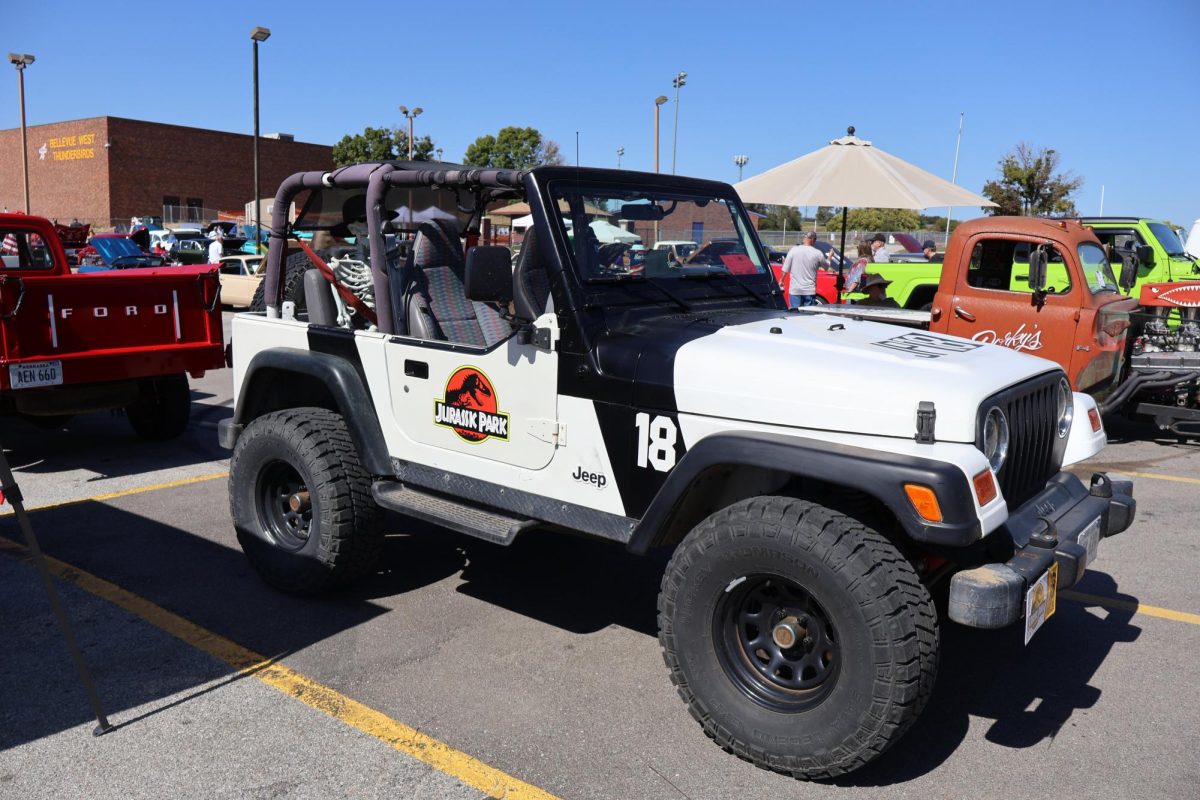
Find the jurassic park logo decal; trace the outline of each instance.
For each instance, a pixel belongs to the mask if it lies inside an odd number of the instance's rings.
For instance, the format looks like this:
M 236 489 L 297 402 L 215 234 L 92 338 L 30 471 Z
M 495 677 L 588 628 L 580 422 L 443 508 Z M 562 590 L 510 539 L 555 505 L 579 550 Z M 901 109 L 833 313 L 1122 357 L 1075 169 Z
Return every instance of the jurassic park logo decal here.
M 453 430 L 459 438 L 470 443 L 479 443 L 491 438 L 508 441 L 509 414 L 498 411 L 498 399 L 490 379 L 479 369 L 467 365 L 457 369 L 447 380 L 443 400 L 435 400 L 435 423 Z

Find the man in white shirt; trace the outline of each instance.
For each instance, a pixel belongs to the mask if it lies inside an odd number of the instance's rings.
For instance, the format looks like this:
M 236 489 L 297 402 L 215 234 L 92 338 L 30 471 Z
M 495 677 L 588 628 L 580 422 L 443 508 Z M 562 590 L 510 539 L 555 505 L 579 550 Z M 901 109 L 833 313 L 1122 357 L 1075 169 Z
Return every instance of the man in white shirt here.
M 804 236 L 803 244 L 795 246 L 788 251 L 781 272 L 781 276 L 790 276 L 789 291 L 789 306 L 793 308 L 816 305 L 816 278 L 818 269 L 829 266 L 827 259 L 814 245 L 816 240 L 816 233 L 811 231 Z
M 212 233 L 212 240 L 208 248 L 208 263 L 213 264 L 219 264 L 223 254 L 223 237 L 219 228 L 215 228 Z
M 877 233 L 871 238 L 872 259 L 874 263 L 886 263 L 890 262 L 890 256 L 885 247 L 886 243 L 886 237 L 881 233 Z

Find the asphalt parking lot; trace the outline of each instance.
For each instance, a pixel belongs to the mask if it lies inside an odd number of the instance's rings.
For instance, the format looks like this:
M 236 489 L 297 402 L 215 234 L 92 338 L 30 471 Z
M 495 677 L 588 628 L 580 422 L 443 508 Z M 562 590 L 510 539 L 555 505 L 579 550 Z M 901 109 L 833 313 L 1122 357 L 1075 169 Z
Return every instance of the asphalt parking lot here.
M 300 600 L 271 591 L 254 576 L 236 544 L 229 519 L 224 476 L 227 453 L 215 445 L 215 423 L 232 412 L 230 373 L 225 369 L 193 382 L 194 424 L 182 440 L 165 444 L 141 443 L 118 416 L 101 414 L 75 420 L 66 431 L 47 434 L 19 422 L 3 421 L 0 435 L 43 543 L 115 731 L 94 739 L 87 704 L 12 516 L 0 518 L 0 798 L 253 797 L 586 798 L 867 797 L 1095 797 L 1194 798 L 1200 778 L 1200 698 L 1200 589 L 1196 521 L 1200 514 L 1200 445 L 1157 438 L 1144 426 L 1113 424 L 1111 444 L 1091 466 L 1135 475 L 1140 514 L 1132 530 L 1102 544 L 1099 561 L 1027 648 L 1018 629 L 983 633 L 944 623 L 939 681 L 924 716 L 902 741 L 869 768 L 832 783 L 806 784 L 756 769 L 710 744 L 673 692 L 659 652 L 654 607 L 662 565 L 604 543 L 533 534 L 507 549 L 392 517 L 383 569 L 370 579 L 338 595 Z

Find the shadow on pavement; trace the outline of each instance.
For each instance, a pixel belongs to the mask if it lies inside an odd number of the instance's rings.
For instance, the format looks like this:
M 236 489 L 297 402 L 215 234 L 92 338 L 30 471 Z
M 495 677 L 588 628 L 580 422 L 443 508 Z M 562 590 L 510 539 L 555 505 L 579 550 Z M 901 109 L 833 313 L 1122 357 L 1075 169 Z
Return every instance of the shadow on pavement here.
M 154 510 L 146 515 L 90 501 L 36 512 L 30 518 L 46 554 L 112 583 L 263 656 L 278 659 L 349 630 L 388 611 L 368 597 L 399 595 L 458 572 L 464 564 L 462 553 L 444 546 L 445 538 L 406 536 L 389 538 L 383 570 L 353 590 L 310 599 L 283 595 L 261 582 L 231 538 L 228 546 L 179 527 L 207 518 L 212 523 L 213 492 L 168 490 L 137 498 Z M 32 565 L 0 553 L 0 751 L 89 722 L 91 713 Z M 213 690 L 205 684 L 240 679 L 229 666 L 102 599 L 77 588 L 69 580 L 57 582 L 107 713 L 119 728 L 134 723 L 123 712 L 191 689 L 195 698 Z M 0 519 L 0 535 L 24 545 L 14 517 Z M 179 526 L 153 517 L 180 519 Z M 224 502 L 224 485 L 219 485 L 218 502 Z
M 1102 692 L 1089 682 L 1115 645 L 1135 641 L 1142 629 L 1131 623 L 1132 611 L 1101 609 L 1092 610 L 1060 597 L 1057 612 L 1025 647 L 1021 625 L 995 631 L 974 630 L 943 620 L 941 661 L 937 683 L 925 712 L 898 744 L 864 769 L 834 782 L 845 786 L 881 786 L 907 782 L 928 773 L 950 757 L 966 735 L 970 716 L 992 720 L 984 737 L 991 743 L 1020 750 L 1054 738 L 1064 726 L 1071 725 L 1074 712 L 1096 706 Z M 1105 573 L 1089 572 L 1087 592 L 1136 603 L 1136 598 L 1118 593 L 1115 582 Z
M 227 459 L 231 453 L 217 444 L 216 427 L 219 421 L 232 415 L 232 406 L 200 403 L 196 399 L 213 397 L 207 393 L 194 391 L 189 428 L 179 437 L 170 441 L 151 442 L 140 439 L 128 424 L 123 411 L 116 410 L 79 415 L 62 427 L 46 430 L 18 417 L 0 420 L 0 438 L 18 480 L 22 474 L 42 475 L 75 470 L 94 472 L 99 480 Z

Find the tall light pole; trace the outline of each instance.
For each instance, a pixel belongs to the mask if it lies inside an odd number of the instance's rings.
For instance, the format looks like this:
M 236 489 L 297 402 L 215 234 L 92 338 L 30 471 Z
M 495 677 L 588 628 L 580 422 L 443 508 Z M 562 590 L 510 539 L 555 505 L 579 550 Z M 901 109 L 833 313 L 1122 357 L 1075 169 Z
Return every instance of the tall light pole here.
M 659 148 L 660 111 L 661 105 L 668 101 L 668 97 L 661 95 L 655 99 L 654 120 L 654 170 L 656 174 L 660 172 L 659 160 L 660 146 Z
M 443 161 L 443 148 L 439 147 L 435 150 L 437 157 L 439 163 Z
M 676 155 L 679 102 L 679 95 L 681 87 L 686 85 L 687 72 L 680 71 L 673 80 L 673 84 L 676 93 L 675 100 L 673 137 L 672 152 L 672 174 L 674 175 L 676 171 Z
M 19 78 L 19 92 L 23 178 L 25 213 L 30 214 L 30 197 L 28 163 L 27 138 L 25 108 L 23 74 L 26 67 L 35 62 L 35 56 L 28 54 L 9 53 L 8 58 L 17 70 Z
M 738 155 L 734 157 L 734 162 L 738 168 L 738 180 L 740 183 L 742 179 L 743 169 L 745 165 L 749 161 L 749 157 L 746 155 Z
M 625 152 L 624 147 L 619 147 L 616 149 L 617 159 L 617 169 L 619 170 L 621 167 L 621 160 Z
M 413 120 L 423 112 L 422 107 L 415 107 L 410 111 L 407 106 L 401 105 L 398 109 L 408 121 L 408 160 L 412 162 L 414 154 L 413 127 Z
M 963 127 L 964 112 L 960 112 L 960 118 L 957 135 L 954 162 L 951 183 L 956 183 L 957 171 Z M 947 206 L 947 217 L 946 234 L 947 244 L 950 235 L 951 219 L 951 208 Z
M 272 35 L 268 28 L 257 26 L 250 33 L 253 44 L 253 110 L 254 122 L 253 145 L 253 170 L 254 190 L 253 217 L 255 241 L 255 254 L 261 253 L 261 241 L 260 206 L 259 139 L 260 135 L 259 112 L 259 82 L 258 59 L 258 46 L 260 42 L 264 42 Z

